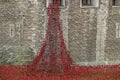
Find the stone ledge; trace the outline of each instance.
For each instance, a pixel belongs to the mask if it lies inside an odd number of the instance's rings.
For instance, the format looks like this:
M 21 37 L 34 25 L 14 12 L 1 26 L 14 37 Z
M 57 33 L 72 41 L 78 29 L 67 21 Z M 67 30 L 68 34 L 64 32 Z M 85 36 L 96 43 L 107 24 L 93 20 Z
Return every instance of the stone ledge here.
M 120 60 L 115 60 L 117 61 L 101 61 L 97 62 L 99 61 L 87 62 L 76 62 L 76 64 L 83 66 L 91 66 L 104 65 L 115 65 L 120 64 Z

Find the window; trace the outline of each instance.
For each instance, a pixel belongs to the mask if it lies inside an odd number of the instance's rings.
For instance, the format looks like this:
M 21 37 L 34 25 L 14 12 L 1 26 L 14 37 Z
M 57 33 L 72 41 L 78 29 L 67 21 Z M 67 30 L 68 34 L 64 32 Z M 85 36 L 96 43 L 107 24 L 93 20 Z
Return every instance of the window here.
M 112 0 L 112 5 L 115 5 L 116 0 Z
M 92 5 L 91 0 L 82 0 L 82 5 L 85 6 L 91 6 Z
M 10 34 L 9 32 L 10 37 L 14 37 L 15 35 L 15 25 L 13 24 L 9 24 L 10 29 L 9 27 L 10 32 Z
M 116 38 L 120 38 L 120 24 L 118 23 L 116 23 Z
M 10 2 L 10 0 L 0 0 L 0 2 Z
M 99 0 L 80 0 L 80 5 L 82 8 L 87 7 L 98 7 L 99 5 Z
M 112 5 L 115 6 L 120 6 L 120 0 L 112 0 Z
M 46 0 L 46 7 L 48 7 L 49 3 L 56 2 L 60 2 L 60 7 L 65 7 L 65 0 Z

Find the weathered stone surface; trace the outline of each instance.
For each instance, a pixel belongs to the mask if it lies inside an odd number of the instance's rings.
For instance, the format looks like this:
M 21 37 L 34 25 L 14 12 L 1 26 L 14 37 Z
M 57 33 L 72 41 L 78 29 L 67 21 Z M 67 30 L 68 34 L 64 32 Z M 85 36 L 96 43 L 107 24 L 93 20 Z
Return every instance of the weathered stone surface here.
M 96 43 L 96 61 L 99 61 L 97 62 L 102 61 L 106 61 L 104 59 L 105 53 L 105 49 L 104 51 L 105 47 L 105 42 L 107 34 L 107 29 L 108 27 L 107 24 L 108 26 L 107 22 L 109 14 L 109 0 L 101 0 L 101 3 L 104 3 L 99 5 L 101 6 L 100 7 L 98 11 L 97 12 L 97 33 L 96 38 L 97 36 Z
M 115 7 L 112 7 L 112 0 L 100 0 L 100 3 L 98 8 L 92 7 L 80 8 L 80 0 L 66 0 L 65 7 L 61 9 L 62 28 L 63 30 L 65 42 L 69 51 L 71 56 L 76 63 L 83 65 L 89 65 L 112 64 L 116 64 L 120 63 L 120 46 L 120 42 L 119 38 L 116 38 L 116 29 L 115 25 L 116 23 L 120 23 L 120 6 Z M 32 60 L 34 56 L 38 53 L 45 36 L 45 32 L 47 27 L 47 9 L 45 5 L 46 4 L 46 0 L 0 0 L 0 58 L 0 64 L 15 64 L 17 65 L 26 63 Z M 18 58 L 14 57 L 18 56 Z
M 69 7 L 69 17 L 70 17 L 68 21 L 69 25 L 68 23 L 69 26 L 68 37 L 69 50 L 75 62 L 79 62 L 94 61 L 96 60 L 95 48 L 96 46 L 96 15 L 95 17 L 96 13 L 96 9 L 83 9 L 79 8 L 80 6 L 80 5 L 76 3 L 79 3 L 79 0 L 77 1 L 70 1 L 70 5 L 73 5 Z
M 36 44 L 40 44 L 42 42 L 43 36 L 45 32 L 44 31 L 44 26 L 42 26 L 44 22 L 44 17 L 40 14 L 38 12 L 42 11 L 38 8 L 41 8 L 42 10 L 41 4 L 43 3 L 36 3 L 35 0 L 34 1 L 30 0 L 23 1 L 19 0 L 20 1 L 16 1 L 6 2 L 4 1 L 0 2 L 0 34 L 0 46 L 1 52 L 3 48 L 3 53 L 4 52 L 3 56 L 4 55 L 12 51 L 14 54 L 22 56 L 29 56 L 24 60 L 23 58 L 19 58 L 19 60 L 18 61 L 14 59 L 11 62 L 10 60 L 10 64 L 21 64 L 26 63 L 28 58 L 28 61 L 31 61 L 33 59 L 33 55 L 35 55 L 34 53 L 31 57 L 31 55 L 27 54 L 27 52 L 21 52 L 21 54 L 15 53 L 13 50 L 13 48 L 10 48 L 8 50 L 4 51 L 3 46 L 10 47 L 8 46 L 14 47 L 14 46 L 18 47 L 18 48 L 14 48 L 16 50 L 14 51 L 19 51 L 19 48 L 20 48 L 21 49 L 19 46 L 26 46 L 26 51 L 27 51 L 27 48 L 29 48 L 33 49 L 33 52 L 36 52 L 37 54 L 36 47 L 37 47 Z M 42 21 L 42 23 L 38 23 L 41 21 Z M 20 63 L 20 59 L 22 62 Z M 9 62 L 5 62 L 5 63 L 9 63 Z M 9 59 L 9 57 L 6 58 Z M 39 17 L 40 15 L 40 19 Z M 32 53 L 32 51 L 30 52 Z M 14 58 L 14 55 L 13 56 Z
M 119 13 L 120 9 L 120 8 L 116 7 L 114 7 L 110 9 L 109 12 L 108 25 L 107 36 L 106 43 L 105 52 L 106 52 L 105 56 L 105 60 L 108 61 L 113 61 L 120 60 L 120 38 L 116 38 L 116 23 L 120 23 L 120 11 Z
M 17 65 L 26 64 L 27 62 L 27 64 L 31 62 L 33 60 L 34 56 L 34 54 L 33 49 L 29 48 L 29 47 L 22 46 L 18 46 L 10 47 L 12 46 L 7 47 L 9 46 L 5 46 L 2 48 L 0 48 L 0 65 L 4 65 L 2 64 L 6 65 L 10 64 L 8 65 Z

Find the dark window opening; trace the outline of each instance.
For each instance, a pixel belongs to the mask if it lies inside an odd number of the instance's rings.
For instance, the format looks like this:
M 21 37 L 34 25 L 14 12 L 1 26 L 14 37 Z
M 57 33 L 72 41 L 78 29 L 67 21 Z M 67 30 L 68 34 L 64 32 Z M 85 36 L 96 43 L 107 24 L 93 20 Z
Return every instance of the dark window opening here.
M 112 5 L 115 5 L 116 0 L 112 0 Z
M 112 5 L 115 6 L 120 6 L 120 0 L 112 0 Z
M 62 5 L 62 0 L 52 0 L 52 2 L 59 2 L 61 7 Z
M 10 0 L 1 0 L 0 2 L 10 2 Z
M 54 3 L 59 2 L 60 4 L 61 9 L 62 8 L 65 7 L 65 0 L 46 0 L 46 7 L 48 7 L 49 3 Z
M 91 6 L 92 5 L 92 1 L 90 0 L 82 0 L 82 5 L 85 6 Z

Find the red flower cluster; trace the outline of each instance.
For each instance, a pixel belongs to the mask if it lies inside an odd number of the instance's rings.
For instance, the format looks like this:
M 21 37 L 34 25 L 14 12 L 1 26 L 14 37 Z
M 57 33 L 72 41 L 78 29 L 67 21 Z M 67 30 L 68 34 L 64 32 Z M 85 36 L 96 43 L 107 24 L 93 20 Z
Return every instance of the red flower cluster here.
M 0 80 L 120 80 L 120 65 L 99 66 L 83 66 L 73 65 L 69 71 L 69 72 L 59 75 L 47 73 L 44 73 L 39 71 L 33 70 L 28 70 L 30 69 L 26 67 L 28 66 L 0 66 Z
M 60 10 L 58 6 L 59 6 L 58 4 L 54 4 L 52 3 L 48 9 L 48 14 L 49 18 L 48 23 L 48 27 L 45 40 L 43 44 L 39 54 L 35 59 L 32 64 L 28 65 L 18 66 L 0 66 L 0 80 L 120 80 L 120 65 L 106 66 L 83 66 L 73 65 L 73 61 L 72 60 L 68 54 L 67 50 L 65 45 L 63 36 L 60 21 Z

